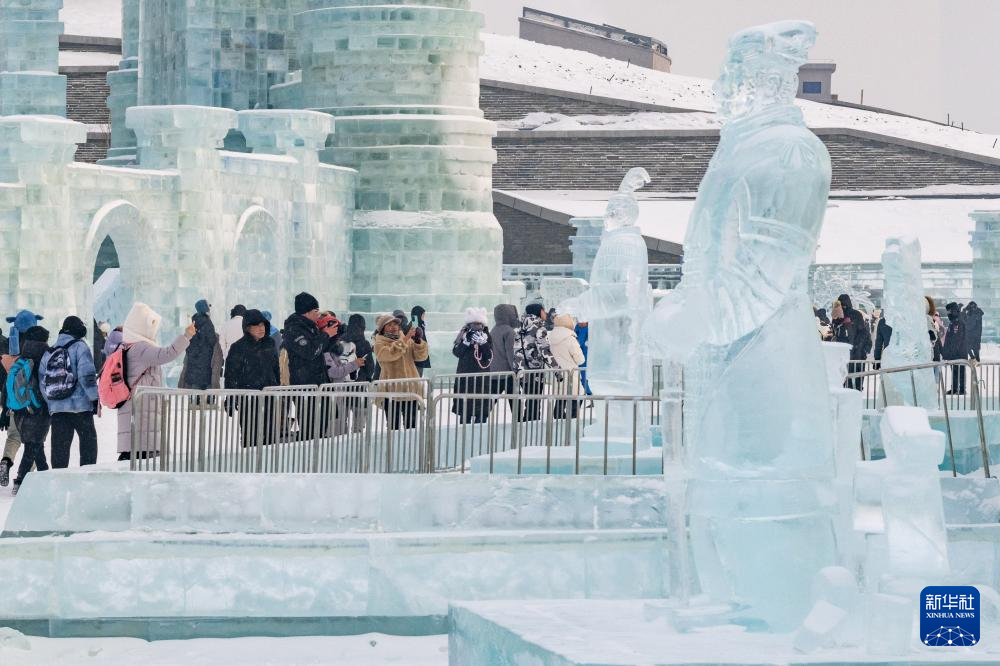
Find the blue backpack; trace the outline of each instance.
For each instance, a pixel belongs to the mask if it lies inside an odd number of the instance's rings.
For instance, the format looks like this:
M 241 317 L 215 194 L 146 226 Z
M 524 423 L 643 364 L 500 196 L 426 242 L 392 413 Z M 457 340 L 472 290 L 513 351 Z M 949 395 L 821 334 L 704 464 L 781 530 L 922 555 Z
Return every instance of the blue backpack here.
M 33 413 L 41 408 L 42 404 L 37 389 L 37 384 L 34 380 L 34 364 L 30 359 L 19 358 L 13 365 L 8 374 L 5 390 L 6 396 L 6 406 L 13 412 L 27 411 L 29 413 Z

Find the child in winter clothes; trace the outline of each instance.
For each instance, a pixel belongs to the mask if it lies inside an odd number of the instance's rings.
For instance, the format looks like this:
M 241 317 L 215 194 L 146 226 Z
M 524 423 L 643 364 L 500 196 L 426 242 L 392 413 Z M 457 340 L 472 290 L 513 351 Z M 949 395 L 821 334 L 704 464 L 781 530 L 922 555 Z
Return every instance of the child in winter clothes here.
M 0 456 L 0 486 L 4 487 L 8 485 L 10 472 L 22 441 L 15 422 L 6 407 L 6 400 L 3 394 L 3 385 L 0 385 L 0 430 L 7 429 L 7 436 L 2 456 Z M 19 339 L 28 330 L 44 318 L 27 310 L 23 310 L 13 317 L 9 317 L 5 320 L 12 325 L 9 335 L 5 345 L 0 345 L 0 354 L 8 354 L 12 356 L 17 356 L 19 349 Z M 5 384 L 6 377 L 4 372 L 0 372 Z
M 13 413 L 13 419 L 22 439 L 24 450 L 12 491 L 16 495 L 27 474 L 31 471 L 33 464 L 39 472 L 49 469 L 43 446 L 51 424 L 50 414 L 44 400 L 41 399 L 38 377 L 42 357 L 48 350 L 49 331 L 36 325 L 19 335 L 19 355 L 4 355 L 2 364 L 9 373 L 18 359 L 28 359 L 33 365 L 30 378 L 30 390 L 34 392 L 40 406 L 21 409 Z

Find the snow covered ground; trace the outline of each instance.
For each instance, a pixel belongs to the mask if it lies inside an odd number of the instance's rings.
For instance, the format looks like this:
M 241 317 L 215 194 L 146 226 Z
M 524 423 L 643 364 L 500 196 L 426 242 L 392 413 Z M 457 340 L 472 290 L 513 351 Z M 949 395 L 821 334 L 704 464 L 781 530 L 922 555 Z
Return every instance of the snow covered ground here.
M 353 666 L 387 666 L 393 664 L 409 666 L 447 666 L 448 637 L 444 635 L 417 637 L 402 637 L 377 634 L 337 637 L 205 639 L 149 642 L 130 638 L 99 638 L 50 639 L 15 635 L 8 629 L 0 629 L 0 663 L 4 666 L 49 666 L 55 664 L 62 666 L 117 666 L 142 664 L 146 666 L 193 666 L 202 665 L 223 666 L 304 666 L 308 665 Z

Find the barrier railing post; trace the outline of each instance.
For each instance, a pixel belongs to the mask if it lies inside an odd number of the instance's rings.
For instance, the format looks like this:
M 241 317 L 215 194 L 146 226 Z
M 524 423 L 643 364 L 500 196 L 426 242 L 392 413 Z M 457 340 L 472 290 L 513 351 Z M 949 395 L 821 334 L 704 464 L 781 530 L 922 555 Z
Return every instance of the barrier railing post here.
M 975 408 L 979 429 L 980 441 L 985 477 L 990 479 L 989 453 L 985 430 L 984 420 L 982 412 L 981 400 L 975 398 Z M 969 363 L 970 374 L 970 378 L 975 388 L 977 394 L 979 390 L 978 381 L 978 370 L 974 363 Z

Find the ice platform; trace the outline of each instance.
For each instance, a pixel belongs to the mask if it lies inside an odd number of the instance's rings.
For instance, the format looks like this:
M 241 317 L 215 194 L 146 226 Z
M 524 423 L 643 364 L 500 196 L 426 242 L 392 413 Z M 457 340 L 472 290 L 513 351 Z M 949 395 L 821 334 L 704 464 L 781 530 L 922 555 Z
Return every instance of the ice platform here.
M 150 638 L 386 632 L 401 634 L 444 633 L 450 601 L 492 599 L 668 597 L 667 526 L 668 498 L 662 478 L 451 475 L 265 475 L 185 474 L 63 470 L 29 475 L 14 504 L 0 542 L 0 567 L 18 589 L 0 597 L 0 625 L 46 636 L 123 635 Z
M 453 666 L 476 664 L 530 664 L 534 666 L 585 666 L 762 665 L 790 666 L 816 664 L 831 666 L 870 664 L 906 666 L 931 663 L 983 663 L 1000 661 L 1000 652 L 989 653 L 985 648 L 925 648 L 915 645 L 912 653 L 903 659 L 868 655 L 863 647 L 820 651 L 806 656 L 793 650 L 791 634 L 750 633 L 738 626 L 723 626 L 683 633 L 677 632 L 665 617 L 654 610 L 663 600 L 604 601 L 558 600 L 554 601 L 492 601 L 457 603 L 452 605 L 450 614 L 449 663 Z
M 472 473 L 489 473 L 498 474 L 518 474 L 518 463 L 520 459 L 520 475 L 550 474 L 557 475 L 570 475 L 578 473 L 584 475 L 663 475 L 663 450 L 657 446 L 636 453 L 634 467 L 632 454 L 622 455 L 595 456 L 582 454 L 577 459 L 577 446 L 529 446 L 518 449 L 471 458 L 469 468 Z

